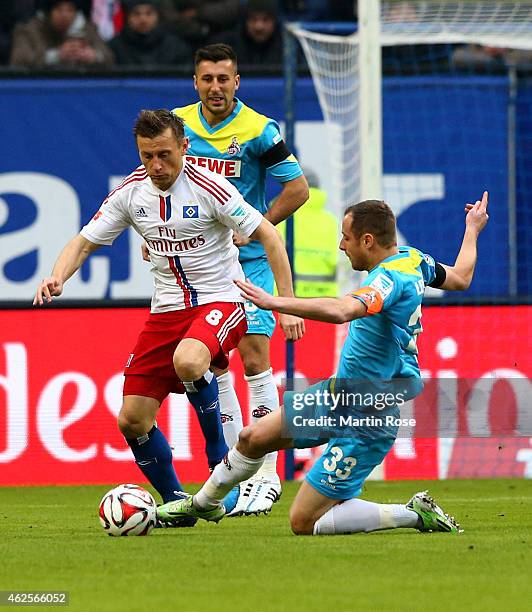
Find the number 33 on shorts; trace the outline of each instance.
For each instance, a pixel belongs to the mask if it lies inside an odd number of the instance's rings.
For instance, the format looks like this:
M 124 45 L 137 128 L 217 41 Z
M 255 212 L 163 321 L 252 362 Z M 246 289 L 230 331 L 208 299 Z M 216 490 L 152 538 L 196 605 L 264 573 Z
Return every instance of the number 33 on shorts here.
M 350 456 L 344 457 L 342 449 L 340 447 L 334 446 L 329 451 L 332 456 L 324 458 L 323 465 L 325 470 L 330 473 L 328 478 L 330 482 L 333 474 L 338 480 L 346 480 L 350 475 L 357 462 L 356 458 Z M 339 468 L 338 464 L 343 461 L 343 469 Z

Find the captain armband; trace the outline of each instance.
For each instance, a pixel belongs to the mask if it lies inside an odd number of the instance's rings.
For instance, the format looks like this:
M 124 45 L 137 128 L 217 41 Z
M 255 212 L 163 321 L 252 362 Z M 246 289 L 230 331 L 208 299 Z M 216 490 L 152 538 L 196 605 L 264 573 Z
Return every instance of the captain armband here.
M 283 140 L 281 140 L 273 146 L 260 156 L 260 159 L 266 168 L 269 168 L 283 161 L 289 157 L 292 154 Z
M 427 285 L 434 288 L 438 288 L 442 286 L 446 279 L 446 271 L 444 267 L 440 263 L 436 262 L 435 265 L 435 277 L 432 282 Z
M 383 305 L 383 298 L 381 294 L 375 289 L 371 287 L 367 286 L 368 287 L 362 287 L 355 291 L 350 293 L 350 295 L 359 299 L 365 304 L 367 309 L 367 313 L 371 315 L 381 312 Z

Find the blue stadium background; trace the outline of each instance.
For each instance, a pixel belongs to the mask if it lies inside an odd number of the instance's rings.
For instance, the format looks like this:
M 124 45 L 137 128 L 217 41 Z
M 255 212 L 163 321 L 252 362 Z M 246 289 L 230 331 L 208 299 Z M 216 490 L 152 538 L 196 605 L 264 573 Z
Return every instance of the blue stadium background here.
M 485 187 L 490 191 L 492 220 L 479 246 L 482 264 L 491 273 L 478 274 L 469 292 L 475 298 L 503 298 L 509 295 L 508 172 L 508 107 L 515 104 L 517 125 L 516 142 L 518 253 L 517 298 L 532 295 L 532 245 L 529 239 L 532 227 L 532 84 L 522 83 L 514 100 L 510 98 L 508 79 L 503 76 L 417 76 L 385 79 L 383 85 L 384 173 L 443 173 L 445 177 L 445 200 L 438 203 L 417 202 L 399 217 L 399 226 L 408 242 L 426 250 L 442 261 L 451 261 L 459 244 L 463 225 L 463 203 L 478 196 Z M 109 175 L 125 175 L 139 163 L 130 130 L 139 109 L 180 106 L 196 98 L 189 79 L 17 79 L 0 82 L 2 109 L 0 136 L 3 148 L 0 164 L 0 174 L 14 172 L 38 172 L 60 177 L 73 187 L 80 200 L 82 223 L 89 219 L 107 193 Z M 241 98 L 259 111 L 283 121 L 284 115 L 282 79 L 246 78 L 240 91 Z M 3 236 L 34 223 L 38 211 L 30 199 L 13 193 L 0 193 L 0 197 L 7 206 L 9 214 L 0 216 L 0 251 Z M 3 276 L 14 284 L 28 279 L 34 274 L 39 254 L 36 248 L 11 259 L 3 253 Z M 311 79 L 300 79 L 297 88 L 297 121 L 323 121 Z M 126 279 L 129 273 L 128 236 L 123 235 L 112 250 L 103 250 L 99 256 L 111 258 L 111 280 Z M 10 300 L 9 291 L 4 291 L 0 300 Z

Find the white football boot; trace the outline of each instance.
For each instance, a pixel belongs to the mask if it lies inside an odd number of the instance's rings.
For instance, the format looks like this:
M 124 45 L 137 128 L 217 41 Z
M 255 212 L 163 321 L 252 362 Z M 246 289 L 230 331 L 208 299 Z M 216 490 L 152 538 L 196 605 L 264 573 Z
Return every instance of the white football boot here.
M 253 477 L 245 481 L 236 486 L 226 497 L 224 500 L 224 506 L 227 502 L 226 511 L 226 517 L 236 517 L 244 515 L 247 506 L 250 500 L 250 496 L 253 486 L 253 482 L 255 477 Z M 235 504 L 233 498 L 236 494 L 238 497 Z
M 248 502 L 244 509 L 243 514 L 248 515 L 268 514 L 271 511 L 273 504 L 277 502 L 281 496 L 282 492 L 281 482 L 276 472 L 269 474 L 256 475 L 247 482 L 253 484 L 248 495 Z

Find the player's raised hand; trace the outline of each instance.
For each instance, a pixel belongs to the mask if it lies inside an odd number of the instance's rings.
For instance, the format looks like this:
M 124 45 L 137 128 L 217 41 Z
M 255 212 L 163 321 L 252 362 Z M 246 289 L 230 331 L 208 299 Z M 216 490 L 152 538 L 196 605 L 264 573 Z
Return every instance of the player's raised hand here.
M 478 200 L 473 204 L 468 203 L 465 208 L 466 214 L 466 226 L 476 230 L 477 234 L 481 232 L 487 223 L 489 218 L 487 213 L 488 199 L 488 192 L 484 191 L 482 198 L 482 200 Z
M 295 341 L 303 337 L 305 330 L 305 326 L 304 319 L 293 315 L 279 313 L 279 324 L 285 335 L 286 340 L 291 340 Z
M 34 307 L 37 305 L 42 306 L 46 300 L 47 303 L 51 302 L 53 297 L 61 295 L 63 288 L 63 282 L 56 277 L 50 276 L 52 277 L 47 277 L 42 280 L 37 289 L 33 302 Z
M 242 297 L 263 309 L 268 310 L 273 310 L 275 303 L 275 298 L 273 296 L 262 289 L 256 286 L 248 280 L 245 281 L 235 280 L 235 284 L 240 288 Z

